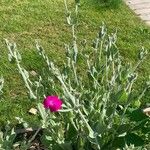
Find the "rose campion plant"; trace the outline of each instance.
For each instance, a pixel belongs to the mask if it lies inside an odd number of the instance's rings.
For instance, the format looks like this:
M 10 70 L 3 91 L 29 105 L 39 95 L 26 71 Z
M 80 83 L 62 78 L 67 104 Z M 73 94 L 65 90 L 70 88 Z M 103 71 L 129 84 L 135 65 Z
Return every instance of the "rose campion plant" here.
M 51 112 L 56 112 L 62 108 L 62 101 L 57 97 L 59 96 L 48 96 L 44 99 L 43 104 L 46 109 L 50 109 Z
M 68 150 L 90 150 L 125 149 L 129 149 L 127 146 L 133 145 L 142 147 L 149 143 L 148 133 L 146 134 L 142 131 L 149 129 L 149 118 L 140 111 L 140 101 L 149 87 L 149 83 L 140 93 L 134 91 L 134 84 L 137 78 L 137 74 L 135 70 L 144 59 L 148 52 L 143 48 L 140 50 L 139 59 L 135 67 L 133 67 L 129 64 L 123 63 L 116 44 L 117 37 L 116 33 L 108 35 L 106 27 L 104 23 L 100 28 L 95 39 L 93 40 L 92 47 L 87 45 L 86 39 L 82 41 L 78 46 L 75 30 L 78 23 L 78 18 L 72 19 L 70 12 L 67 6 L 66 0 L 65 0 L 67 22 L 72 31 L 73 39 L 72 44 L 65 44 L 66 54 L 66 58 L 63 66 L 59 68 L 54 62 L 49 59 L 44 49 L 36 42 L 36 47 L 38 53 L 46 64 L 46 68 L 43 68 L 43 72 L 46 71 L 46 73 L 39 75 L 39 80 L 33 83 L 29 78 L 29 72 L 23 68 L 20 62 L 20 55 L 16 48 L 16 45 L 9 43 L 7 39 L 6 42 L 9 52 L 9 60 L 16 61 L 19 72 L 22 76 L 29 93 L 31 99 L 41 99 L 47 93 L 58 93 L 59 96 L 63 97 L 63 102 L 59 98 L 58 96 L 53 95 L 47 96 L 43 101 L 42 105 L 40 101 L 37 106 L 41 117 L 40 123 L 38 123 L 39 129 L 35 133 L 31 139 L 34 139 L 40 130 L 42 128 L 42 133 L 40 141 L 45 148 L 43 149 Z M 51 112 L 58 112 L 62 107 L 62 103 L 65 103 L 59 115 L 45 111 L 45 109 L 50 109 Z M 77 14 L 78 3 L 76 6 L 76 18 Z M 28 143 L 32 143 L 30 139 Z

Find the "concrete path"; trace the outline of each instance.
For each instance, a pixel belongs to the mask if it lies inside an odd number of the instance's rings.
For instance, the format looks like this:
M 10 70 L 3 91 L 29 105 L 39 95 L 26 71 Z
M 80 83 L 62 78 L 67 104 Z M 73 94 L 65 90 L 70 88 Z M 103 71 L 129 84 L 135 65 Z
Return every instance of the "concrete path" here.
M 146 22 L 146 24 L 150 25 L 150 0 L 125 0 L 126 4 L 139 16 L 142 20 Z

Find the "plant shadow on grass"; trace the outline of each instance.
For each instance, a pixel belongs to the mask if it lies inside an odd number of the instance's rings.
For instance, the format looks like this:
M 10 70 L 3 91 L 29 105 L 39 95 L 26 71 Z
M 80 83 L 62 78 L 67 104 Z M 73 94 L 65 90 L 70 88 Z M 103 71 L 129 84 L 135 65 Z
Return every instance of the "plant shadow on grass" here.
M 88 0 L 84 3 L 88 3 L 88 5 L 95 7 L 93 8 L 99 10 L 114 9 L 119 9 L 122 3 L 122 0 Z

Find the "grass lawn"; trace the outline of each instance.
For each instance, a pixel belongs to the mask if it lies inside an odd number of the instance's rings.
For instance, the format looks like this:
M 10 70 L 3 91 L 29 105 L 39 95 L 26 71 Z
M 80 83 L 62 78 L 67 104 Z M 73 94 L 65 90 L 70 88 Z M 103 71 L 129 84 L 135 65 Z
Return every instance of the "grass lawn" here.
M 28 115 L 27 110 L 34 106 L 34 102 L 32 102 L 28 99 L 28 95 L 24 86 L 22 79 L 18 73 L 15 64 L 9 64 L 7 57 L 8 52 L 4 40 L 6 38 L 17 43 L 18 49 L 22 55 L 23 62 L 23 66 L 26 66 L 28 71 L 34 70 L 40 73 L 41 69 L 42 63 L 36 53 L 35 46 L 35 39 L 38 39 L 44 48 L 47 52 L 50 58 L 60 64 L 64 61 L 64 43 L 69 43 L 71 37 L 71 33 L 67 25 L 65 17 L 65 13 L 63 0 L 43 0 L 0 0 L 1 5 L 0 6 L 0 73 L 5 79 L 4 90 L 3 88 L 4 93 L 1 97 L 0 106 L 0 123 L 2 124 L 9 120 L 13 120 L 15 116 L 24 117 L 22 118 L 28 119 L 32 122 L 36 121 L 36 118 Z M 125 62 L 129 62 L 134 63 L 137 61 L 137 54 L 139 49 L 143 46 L 149 50 L 150 44 L 150 27 L 146 26 L 140 19 L 136 17 L 132 11 L 124 4 L 121 4 L 120 8 L 116 9 L 109 8 L 103 7 L 95 0 L 83 0 L 80 7 L 79 16 L 80 23 L 77 30 L 78 34 L 78 40 L 86 38 L 89 44 L 95 36 L 103 20 L 108 28 L 110 33 L 115 32 L 116 28 L 118 32 L 118 46 Z M 138 80 L 137 87 L 142 87 L 144 82 L 150 73 L 150 61 L 149 63 L 150 56 L 148 56 L 144 63 L 138 69 L 140 79 Z M 143 100 L 148 102 L 150 95 L 147 91 L 147 93 Z M 70 10 L 74 10 L 73 0 L 69 4 Z

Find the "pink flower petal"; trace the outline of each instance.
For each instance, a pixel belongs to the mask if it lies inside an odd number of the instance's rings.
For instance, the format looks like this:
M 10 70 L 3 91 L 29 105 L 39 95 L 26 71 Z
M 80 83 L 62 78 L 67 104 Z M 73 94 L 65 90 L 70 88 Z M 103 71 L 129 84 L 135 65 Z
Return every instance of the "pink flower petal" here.
M 50 109 L 51 112 L 56 112 L 60 109 L 62 108 L 62 101 L 57 97 L 59 96 L 48 96 L 44 99 L 43 104 L 46 109 Z

